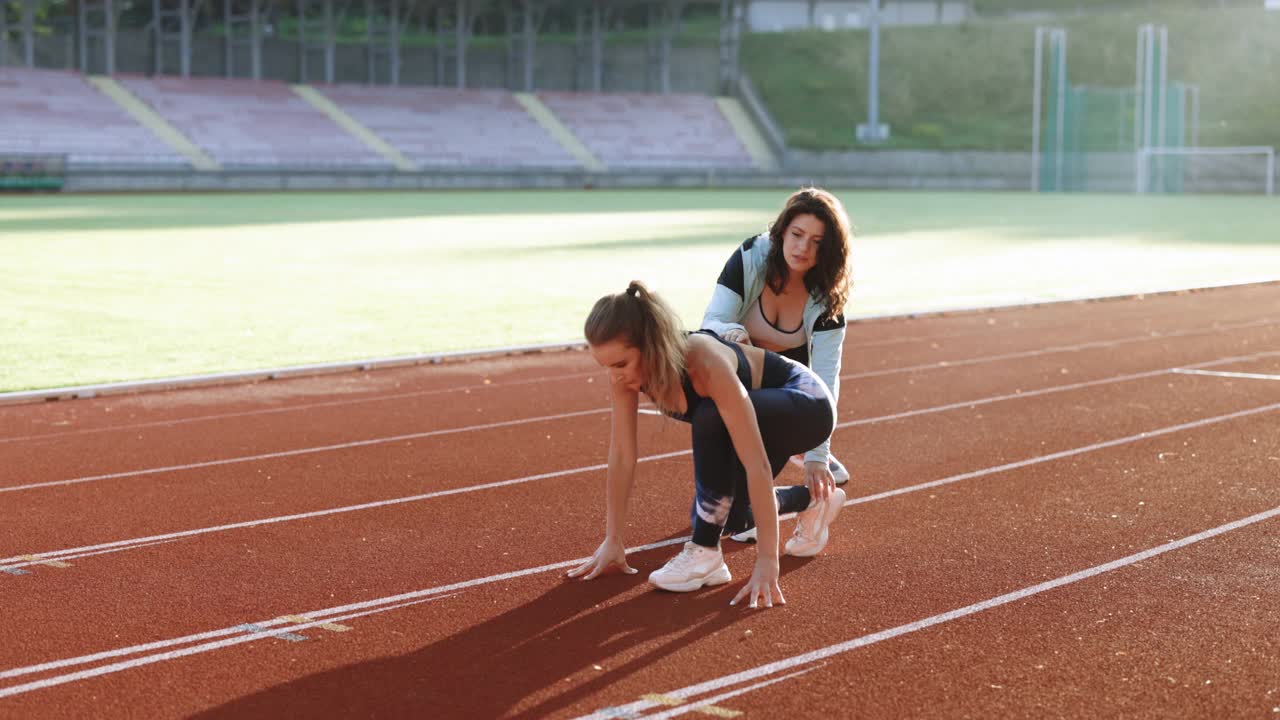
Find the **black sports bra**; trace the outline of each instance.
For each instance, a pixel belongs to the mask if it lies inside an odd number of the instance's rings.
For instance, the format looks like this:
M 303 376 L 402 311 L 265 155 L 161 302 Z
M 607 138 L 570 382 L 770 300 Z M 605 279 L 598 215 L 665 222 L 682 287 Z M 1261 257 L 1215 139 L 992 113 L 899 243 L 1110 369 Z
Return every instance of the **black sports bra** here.
M 766 350 L 761 387 L 779 387 L 786 382 L 790 374 L 789 361 L 777 354 Z M 744 389 L 751 391 L 751 368 L 744 351 L 739 344 L 725 340 L 713 331 L 704 329 L 688 334 L 704 334 L 714 338 L 734 351 L 737 357 L 737 367 L 736 374 Z M 686 401 L 686 412 L 682 414 L 663 411 L 671 418 L 690 423 L 694 412 L 704 398 L 694 390 L 686 368 L 682 373 L 681 384 Z

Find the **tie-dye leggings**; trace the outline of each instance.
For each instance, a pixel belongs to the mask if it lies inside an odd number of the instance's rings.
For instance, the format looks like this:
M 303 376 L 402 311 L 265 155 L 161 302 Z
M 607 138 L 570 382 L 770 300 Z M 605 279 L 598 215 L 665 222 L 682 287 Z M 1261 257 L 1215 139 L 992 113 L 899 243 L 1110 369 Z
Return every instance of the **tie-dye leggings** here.
M 691 416 L 693 453 L 696 493 L 691 514 L 693 543 L 707 547 L 716 547 L 722 534 L 738 532 L 754 525 L 749 499 L 746 472 L 714 401 L 704 397 Z M 780 473 L 792 455 L 805 452 L 827 440 L 833 430 L 834 420 L 831 397 L 822 381 L 810 369 L 791 361 L 791 375 L 782 387 L 751 390 L 748 395 L 754 408 L 761 435 L 774 478 Z M 775 487 L 779 514 L 805 510 L 811 501 L 807 486 Z

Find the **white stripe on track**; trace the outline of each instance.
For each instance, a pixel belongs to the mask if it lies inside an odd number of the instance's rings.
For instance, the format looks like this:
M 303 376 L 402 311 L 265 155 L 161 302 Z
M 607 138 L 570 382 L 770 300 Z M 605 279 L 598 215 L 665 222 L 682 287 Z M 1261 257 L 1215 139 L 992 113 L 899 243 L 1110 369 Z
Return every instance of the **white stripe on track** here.
M 153 427 L 177 425 L 211 420 L 237 418 L 258 415 L 272 414 L 319 408 L 398 400 L 446 393 L 505 388 L 522 385 L 544 383 L 599 375 L 602 371 L 596 371 L 498 383 L 462 386 L 444 389 L 417 391 L 381 396 L 354 398 L 302 404 L 285 407 L 260 409 L 127 424 L 30 435 L 0 438 L 0 444 L 19 441 L 53 439 L 69 436 Z
M 399 607 L 401 602 L 449 596 L 470 588 L 571 567 L 587 561 L 589 556 L 565 561 L 426 589 L 299 614 L 320 622 L 336 622 L 343 613 L 387 606 Z M 0 671 L 0 680 L 119 657 L 232 635 L 242 632 L 238 625 L 176 638 L 110 650 L 82 656 Z M 681 544 L 689 540 L 688 536 L 627 548 L 626 553 L 641 552 Z M 290 623 L 280 618 L 251 623 L 267 629 Z
M 688 704 L 659 713 L 644 717 L 648 720 L 663 720 L 690 712 L 703 712 L 704 708 L 767 686 L 803 675 L 826 666 L 824 663 L 784 675 L 730 691 L 712 697 L 700 699 L 697 703 Z
M 412 601 L 368 611 L 354 613 L 306 623 L 292 624 L 275 632 L 247 633 L 243 628 L 233 628 L 224 634 L 233 634 L 233 637 L 117 663 L 102 666 L 68 674 L 56 676 L 24 684 L 0 688 L 0 698 L 16 695 L 159 662 L 202 653 L 230 646 L 271 638 L 285 632 L 299 631 L 326 624 L 348 620 L 441 599 L 450 596 L 446 595 Z
M 1113 383 L 1142 379 L 1179 372 L 1179 368 L 1167 368 L 1051 387 L 1011 393 L 927 408 L 847 421 L 836 425 L 837 428 L 842 428 L 889 421 L 943 411 L 973 407 L 1002 401 L 1033 397 Z M 1231 357 L 1183 366 L 1181 368 L 1201 368 L 1271 357 L 1280 356 L 1280 351 L 1267 351 L 1248 355 Z
M 1274 380 L 1280 380 L 1280 375 L 1276 375 L 1236 372 L 1214 371 L 1197 370 L 1182 368 L 1171 370 L 1171 372 L 1181 374 L 1213 376 L 1219 377 L 1251 379 Z
M 1044 456 L 954 476 L 898 490 L 847 500 L 845 505 L 861 504 L 1003 471 L 1024 467 L 1162 435 L 1181 430 L 1205 426 L 1255 414 L 1280 410 L 1280 403 L 1269 405 L 1186 423 Z M 317 619 L 332 614 L 367 608 L 446 593 L 564 568 L 584 562 L 589 558 L 579 558 L 495 575 L 311 612 L 302 614 Z M 97 660 L 133 654 L 228 634 L 235 629 L 231 628 L 112 650 L 0 672 L 0 679 L 92 662 Z M 683 543 L 687 536 L 626 549 L 629 554 Z M 268 627 L 281 621 L 266 621 L 255 624 Z M 41 557 L 55 557 L 57 553 L 43 553 Z
M 472 486 L 368 503 L 221 525 L 141 538 L 131 539 L 96 545 L 33 554 L 56 559 L 60 555 L 112 547 L 128 548 L 136 544 L 155 540 L 179 538 L 344 513 L 430 499 L 436 497 L 479 491 L 607 468 L 606 463 Z M 882 416 L 848 421 L 837 425 L 836 429 L 894 420 L 929 413 L 946 411 L 995 402 L 1077 389 L 1089 386 L 1168 374 L 1168 369 L 1106 379 L 974 400 Z M 1280 355 L 1280 351 L 1270 351 L 1252 355 L 1220 359 L 1199 364 L 1204 366 L 1272 355 Z M 673 458 L 691 454 L 691 449 L 640 458 L 637 463 Z M 0 558 L 1 564 L 21 558 Z
M 1035 350 L 1012 352 L 966 359 L 935 362 L 903 367 L 861 372 L 840 376 L 841 380 L 877 377 L 894 374 L 964 366 L 1068 352 L 1127 344 L 1137 342 L 1183 337 L 1200 334 L 1210 334 L 1223 331 L 1249 328 L 1275 324 L 1276 320 L 1268 319 L 1228 325 L 1220 325 L 1197 329 L 1131 337 L 1104 341 L 1094 341 L 1072 345 L 1049 347 Z
M 483 430 L 609 412 L 610 407 L 582 411 L 416 433 L 346 443 L 224 459 L 204 462 L 138 470 L 7 487 L 0 487 L 0 493 L 67 485 L 201 468 L 329 451 L 414 439 Z M 955 403 L 948 405 L 841 423 L 836 428 L 879 422 L 1006 400 L 1065 391 L 1113 382 L 1119 382 L 1171 372 L 1175 368 L 1170 368 L 1097 380 Z M 1280 351 L 1269 351 L 1226 358 L 1179 367 L 1196 368 L 1245 361 L 1280 355 Z M 645 402 L 640 411 L 645 414 L 662 415 L 658 411 L 649 409 L 651 404 Z
M 185 470 L 196 469 L 340 450 L 482 430 L 514 426 L 610 412 L 610 407 L 526 418 L 455 428 L 450 428 L 328 445 L 229 458 L 224 459 L 75 478 L 0 488 L 0 493 L 68 485 Z
M 933 616 L 746 670 L 662 694 L 676 698 L 689 699 L 698 695 L 767 676 L 819 661 L 857 649 L 1001 606 L 1135 564 L 1235 530 L 1280 516 L 1280 506 L 1112 561 Z M 650 701 L 639 701 L 628 705 L 596 711 L 579 719 L 602 720 L 633 715 L 659 705 Z
M 1280 403 L 1268 405 L 1166 427 L 1112 440 L 1100 442 L 1080 447 L 948 477 L 937 480 L 887 491 L 872 495 L 845 500 L 845 506 L 865 503 L 946 485 L 965 480 L 1029 466 L 1130 443 L 1262 413 L 1280 410 Z
M 235 418 L 355 404 L 396 400 L 438 394 L 500 388 L 588 377 L 599 371 L 586 372 L 507 382 L 464 386 L 372 397 L 356 398 L 295 405 L 281 408 L 272 408 L 109 426 L 30 435 L 0 438 L 0 444 L 19 441 L 53 439 L 68 436 L 184 424 L 211 420 Z M 1047 348 L 1033 351 L 955 361 L 950 361 L 845 375 L 840 379 L 851 379 L 988 362 L 1126 343 L 1274 324 L 1274 320 L 1264 318 L 1257 321 L 1159 334 L 1137 336 L 1115 340 Z M 889 339 L 859 344 L 851 343 L 848 347 L 855 348 L 941 338 L 962 337 L 966 334 Z
M 426 500 L 433 498 L 478 491 L 598 470 L 607 469 L 607 463 L 546 473 L 490 483 L 360 504 L 208 527 L 81 547 L 42 553 L 30 553 L 43 558 L 57 559 L 66 554 L 109 548 L 129 547 L 142 542 L 183 538 L 192 536 L 345 513 Z M 687 450 L 639 458 L 637 462 L 646 462 L 687 455 L 692 452 Z M 16 560 L 22 558 L 9 558 L 1 561 Z
M 59 557 L 44 558 L 37 556 L 38 560 L 13 563 L 2 565 L 7 568 L 20 568 L 44 565 L 46 560 L 67 561 L 81 558 L 108 554 L 175 542 L 177 539 L 165 539 L 145 542 L 107 549 L 57 556 Z

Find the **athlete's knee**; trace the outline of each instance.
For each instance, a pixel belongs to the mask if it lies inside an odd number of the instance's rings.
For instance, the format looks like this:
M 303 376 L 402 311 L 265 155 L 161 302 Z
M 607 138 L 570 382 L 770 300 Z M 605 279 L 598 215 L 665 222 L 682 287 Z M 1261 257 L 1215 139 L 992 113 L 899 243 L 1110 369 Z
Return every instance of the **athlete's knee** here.
M 691 419 L 692 429 L 692 436 L 695 446 L 703 446 L 704 444 L 725 442 L 729 440 L 729 433 L 726 425 L 714 402 L 708 399 L 701 402 L 695 411 Z

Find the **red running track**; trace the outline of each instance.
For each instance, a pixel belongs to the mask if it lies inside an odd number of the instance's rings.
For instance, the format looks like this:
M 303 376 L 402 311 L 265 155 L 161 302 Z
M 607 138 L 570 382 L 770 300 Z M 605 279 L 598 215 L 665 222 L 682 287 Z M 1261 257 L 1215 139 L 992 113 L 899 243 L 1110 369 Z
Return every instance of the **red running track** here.
M 733 584 L 679 596 L 653 590 L 643 581 L 685 538 L 691 487 L 687 429 L 662 417 L 642 416 L 640 477 L 627 531 L 637 575 L 568 582 L 561 575 L 601 540 L 603 470 L 609 421 L 603 375 L 584 353 L 572 352 L 0 408 L 0 608 L 0 717 L 675 717 L 1012 717 L 1045 716 L 1208 717 L 1280 716 L 1280 283 L 1208 291 L 853 323 L 848 334 L 835 450 L 853 469 L 849 504 L 819 558 L 782 560 L 786 606 L 756 611 L 727 605 L 751 569 L 754 549 L 726 543 Z

